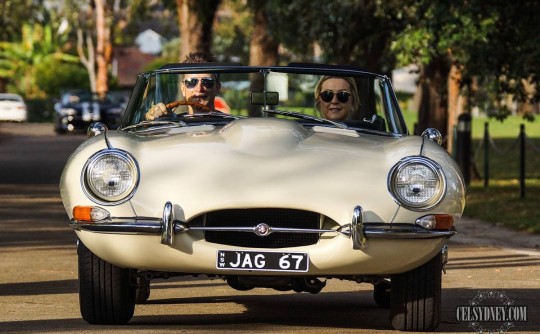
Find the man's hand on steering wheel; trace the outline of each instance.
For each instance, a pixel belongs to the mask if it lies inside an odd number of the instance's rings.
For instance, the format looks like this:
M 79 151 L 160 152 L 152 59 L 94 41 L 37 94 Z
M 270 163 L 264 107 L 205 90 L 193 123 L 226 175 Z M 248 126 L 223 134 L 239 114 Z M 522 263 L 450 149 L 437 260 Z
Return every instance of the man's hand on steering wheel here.
M 170 112 L 169 110 L 164 103 L 158 103 L 150 108 L 145 115 L 145 119 L 151 121 L 156 119 L 162 117 Z
M 145 115 L 146 120 L 154 120 L 157 118 L 165 116 L 173 113 L 174 108 L 180 105 L 186 105 L 191 106 L 196 109 L 199 109 L 205 112 L 210 112 L 213 110 L 206 105 L 193 101 L 175 101 L 165 105 L 164 103 L 159 103 L 151 107 Z

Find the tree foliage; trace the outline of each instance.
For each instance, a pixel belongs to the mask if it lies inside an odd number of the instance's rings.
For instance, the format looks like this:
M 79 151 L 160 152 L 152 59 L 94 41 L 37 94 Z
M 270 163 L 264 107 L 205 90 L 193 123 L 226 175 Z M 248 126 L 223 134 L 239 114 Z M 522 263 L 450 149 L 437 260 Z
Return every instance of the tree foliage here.
M 466 0 L 447 2 L 426 1 L 409 1 L 406 5 L 418 19 L 411 20 L 407 27 L 398 35 L 392 49 L 402 65 L 416 63 L 425 68 L 442 61 L 450 65 L 458 66 L 461 71 L 461 84 L 469 94 L 471 106 L 480 103 L 479 97 L 489 95 L 494 109 L 494 115 L 502 119 L 508 114 L 507 101 L 512 100 L 528 104 L 539 100 L 539 91 L 532 88 L 537 84 L 540 71 L 540 37 L 534 28 L 540 14 L 540 4 L 536 1 L 499 1 Z M 445 85 L 437 89 L 444 98 Z M 531 110 L 524 110 L 525 115 L 531 115 Z
M 43 23 L 47 13 L 43 7 L 42 1 L 34 0 L 2 0 L 0 3 L 0 41 L 16 41 L 21 39 L 23 24 Z
M 228 62 L 238 62 L 245 64 L 249 64 L 249 53 L 250 37 L 253 31 L 253 19 L 252 14 L 247 2 L 243 0 L 223 0 L 221 7 L 221 11 L 215 23 L 212 46 L 212 52 L 219 57 L 221 61 Z
M 191 49 L 212 50 L 222 61 L 239 61 L 246 64 L 250 63 L 250 50 L 255 37 L 259 38 L 259 47 L 267 43 L 268 50 L 278 48 L 277 56 L 272 61 L 282 64 L 292 61 L 312 61 L 355 65 L 387 74 L 397 65 L 418 64 L 421 74 L 420 86 L 427 95 L 420 116 L 426 118 L 426 124 L 434 121 L 437 128 L 452 117 L 452 85 L 459 84 L 462 93 L 470 97 L 468 106 L 479 105 L 501 119 L 508 115 L 510 103 L 519 101 L 525 115 L 531 115 L 530 105 L 540 100 L 539 91 L 536 87 L 540 70 L 540 36 L 535 29 L 540 12 L 540 3 L 534 0 L 506 1 L 461 0 L 440 2 L 427 0 L 344 0 L 340 1 L 314 0 L 214 0 L 205 2 L 190 0 L 115 0 L 106 2 L 107 10 L 105 21 L 111 32 L 110 45 L 132 45 L 136 34 L 147 27 L 167 35 L 167 39 L 180 38 L 168 46 L 164 54 L 164 62 L 178 56 L 179 50 L 171 52 L 175 45 L 188 42 Z M 66 0 L 49 11 L 50 5 L 42 6 L 43 0 L 5 0 L 0 3 L 0 40 L 7 42 L 20 42 L 23 38 L 23 22 L 49 22 L 54 33 L 62 20 L 70 21 L 70 40 L 64 43 L 63 51 L 74 52 L 77 28 L 85 30 L 91 38 L 96 38 L 95 19 L 88 11 L 96 2 L 91 0 Z M 194 22 L 178 37 L 180 29 L 178 10 L 180 4 L 186 5 Z M 10 44 L 12 55 L 11 71 L 24 72 L 22 62 L 17 60 L 15 44 Z M 3 71 L 9 70 L 4 62 Z
M 54 58 L 50 58 L 36 65 L 36 74 L 35 83 L 46 96 L 50 96 L 59 97 L 63 90 L 74 89 L 90 89 L 86 69 L 78 62 L 64 62 Z
M 38 66 L 53 59 L 60 61 L 73 62 L 77 62 L 78 58 L 62 52 L 60 52 L 61 44 L 61 37 L 55 36 L 50 25 L 43 26 L 38 24 L 31 25 L 26 23 L 22 28 L 22 41 L 0 42 L 0 77 L 6 80 L 13 88 L 12 90 L 30 98 L 44 97 L 45 93 L 36 82 Z
M 394 58 L 389 51 L 390 43 L 394 35 L 404 27 L 409 14 L 398 1 L 356 0 L 333 1 L 311 0 L 288 1 L 284 0 L 269 1 L 272 5 L 270 21 L 278 40 L 290 51 L 289 58 L 295 61 L 316 61 L 340 64 L 347 64 L 359 66 L 378 71 L 387 72 L 393 68 Z

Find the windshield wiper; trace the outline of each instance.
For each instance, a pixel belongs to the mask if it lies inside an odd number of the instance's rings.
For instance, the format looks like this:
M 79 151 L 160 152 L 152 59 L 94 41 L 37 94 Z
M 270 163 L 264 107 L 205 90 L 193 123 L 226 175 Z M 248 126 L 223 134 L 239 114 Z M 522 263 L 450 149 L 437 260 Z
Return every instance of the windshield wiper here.
M 344 129 L 348 129 L 347 125 L 341 122 L 332 121 L 327 119 L 317 117 L 304 114 L 300 113 L 287 111 L 277 110 L 272 109 L 270 110 L 264 110 L 262 111 L 267 113 L 274 114 L 278 114 L 280 115 L 294 117 L 303 119 L 315 121 L 321 123 L 330 124 L 336 127 Z
M 143 121 L 137 124 L 129 125 L 121 130 L 138 130 L 142 128 L 143 129 L 139 131 L 152 131 L 156 129 L 166 129 L 186 126 L 186 123 L 182 121 L 169 121 L 161 120 L 157 121 L 156 120 L 152 121 Z

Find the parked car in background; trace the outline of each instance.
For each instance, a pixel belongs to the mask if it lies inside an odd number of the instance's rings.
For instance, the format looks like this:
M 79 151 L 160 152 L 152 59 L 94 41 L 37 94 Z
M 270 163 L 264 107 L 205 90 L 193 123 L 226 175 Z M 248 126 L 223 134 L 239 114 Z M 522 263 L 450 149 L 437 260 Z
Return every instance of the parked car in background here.
M 27 121 L 28 114 L 27 107 L 21 95 L 16 94 L 4 93 L 0 93 L 0 121 L 12 121 L 23 122 Z
M 70 223 L 78 238 L 79 289 L 81 316 L 91 324 L 124 324 L 133 317 L 135 304 L 146 302 L 150 295 L 152 280 L 172 277 L 206 275 L 222 278 L 231 288 L 242 291 L 261 288 L 318 294 L 330 278 L 374 285 L 374 303 L 388 309 L 393 328 L 410 331 L 433 331 L 441 319 L 441 275 L 447 260 L 447 239 L 454 235 L 465 205 L 465 188 L 459 166 L 441 145 L 441 133 L 430 128 L 420 136 L 410 136 L 388 77 L 352 67 L 306 64 L 260 67 L 218 64 L 172 64 L 139 76 L 119 129 L 111 131 L 99 122 L 89 127 L 89 137 L 68 159 L 60 181 L 60 192 Z M 226 114 L 210 103 L 208 97 L 216 95 L 224 99 L 229 107 Z M 349 114 L 339 120 L 324 116 L 341 115 L 344 110 Z
M 119 126 L 122 113 L 125 107 L 125 102 L 120 100 L 109 94 L 101 98 L 89 91 L 81 90 L 74 90 L 63 93 L 59 101 L 54 106 L 54 131 L 60 134 L 70 132 L 85 131 L 91 123 L 99 121 L 103 123 L 110 129 L 115 129 Z

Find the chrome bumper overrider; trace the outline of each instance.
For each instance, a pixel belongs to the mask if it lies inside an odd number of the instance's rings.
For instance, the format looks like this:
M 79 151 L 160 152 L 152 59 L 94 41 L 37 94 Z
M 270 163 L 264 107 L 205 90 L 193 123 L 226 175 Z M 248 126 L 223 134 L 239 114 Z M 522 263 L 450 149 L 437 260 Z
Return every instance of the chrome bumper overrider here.
M 275 233 L 334 233 L 352 239 L 353 249 L 365 249 L 367 239 L 375 238 L 398 239 L 421 239 L 448 238 L 457 233 L 455 229 L 447 230 L 431 230 L 410 224 L 364 223 L 361 206 L 354 207 L 352 218 L 352 222 L 337 229 L 315 229 L 281 228 L 272 227 L 262 223 L 249 227 L 219 227 L 189 226 L 179 220 L 174 220 L 171 202 L 165 204 L 162 218 L 148 217 L 124 217 L 110 218 L 97 222 L 91 222 L 71 220 L 70 226 L 76 230 L 105 233 L 161 235 L 161 244 L 172 245 L 176 234 L 181 234 L 191 230 L 208 231 L 250 232 L 262 237 Z

